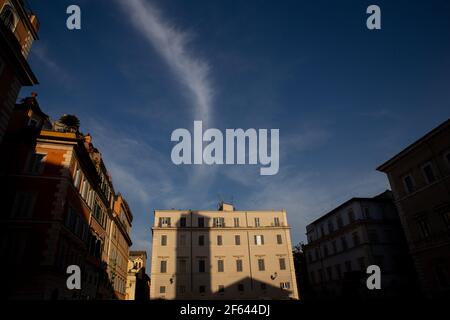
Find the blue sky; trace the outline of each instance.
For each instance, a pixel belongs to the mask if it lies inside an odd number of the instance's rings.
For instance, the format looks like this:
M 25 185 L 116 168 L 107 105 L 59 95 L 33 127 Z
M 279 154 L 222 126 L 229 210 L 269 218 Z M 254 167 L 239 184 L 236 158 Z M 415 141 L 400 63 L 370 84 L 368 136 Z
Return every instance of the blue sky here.
M 352 196 L 373 196 L 389 187 L 386 177 L 374 168 L 450 116 L 450 3 L 446 1 L 220 1 L 203 0 L 189 1 L 162 0 L 28 1 L 41 22 L 40 40 L 33 45 L 30 62 L 41 84 L 35 87 L 22 89 L 21 97 L 37 90 L 42 109 L 54 119 L 65 113 L 79 115 L 83 132 L 92 134 L 94 143 L 101 151 L 116 188 L 125 195 L 134 214 L 133 233 L 134 248 L 150 251 L 152 215 L 155 208 L 214 209 L 220 199 L 232 200 L 238 209 L 287 209 L 294 244 L 305 240 L 305 225 Z M 170 159 L 172 131 L 179 127 L 192 130 L 193 120 L 205 120 L 209 128 L 280 128 L 280 170 L 276 176 L 259 176 L 259 166 L 175 166 Z M 71 4 L 80 5 L 82 14 L 82 30 L 70 31 L 65 27 L 66 9 Z M 370 31 L 366 28 L 366 7 L 375 3 L 381 7 L 382 30 Z

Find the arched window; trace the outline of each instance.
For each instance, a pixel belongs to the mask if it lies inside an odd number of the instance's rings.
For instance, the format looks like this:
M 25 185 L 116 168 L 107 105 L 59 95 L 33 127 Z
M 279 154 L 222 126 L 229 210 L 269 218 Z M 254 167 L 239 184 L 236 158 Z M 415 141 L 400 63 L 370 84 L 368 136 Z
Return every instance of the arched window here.
M 14 30 L 15 26 L 15 18 L 12 7 L 9 5 L 5 5 L 2 10 L 2 11 L 0 15 L 0 19 L 2 20 L 6 27 L 12 30 Z

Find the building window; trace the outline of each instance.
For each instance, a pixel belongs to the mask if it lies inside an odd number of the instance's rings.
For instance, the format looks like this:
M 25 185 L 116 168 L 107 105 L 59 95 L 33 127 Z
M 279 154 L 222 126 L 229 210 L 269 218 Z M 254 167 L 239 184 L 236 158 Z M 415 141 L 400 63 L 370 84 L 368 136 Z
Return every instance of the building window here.
M 344 227 L 343 226 L 343 221 L 341 216 L 339 215 L 337 218 L 337 224 L 338 228 Z
M 280 225 L 280 221 L 279 217 L 274 217 L 274 226 L 279 227 Z
M 222 236 L 220 235 L 218 235 L 217 238 L 217 244 L 218 246 L 222 246 L 223 242 L 222 240 Z
M 392 229 L 386 229 L 384 233 L 385 233 L 385 238 L 387 242 L 393 242 L 395 241 L 394 232 Z
M 98 203 L 99 202 L 95 201 L 91 200 L 94 202 L 93 207 L 93 216 L 101 225 L 104 218 L 104 213 L 102 209 Z M 93 199 L 93 196 L 92 197 Z
M 218 262 L 217 267 L 218 265 L 218 272 L 224 272 L 224 260 L 219 260 L 216 262 Z
M 437 282 L 441 288 L 446 288 L 450 287 L 448 266 L 446 266 L 442 263 L 441 262 L 437 262 L 435 267 L 433 268 Z
M 286 262 L 284 258 L 279 258 L 279 262 L 280 270 L 286 270 Z
M 200 273 L 204 273 L 206 270 L 206 265 L 205 260 L 199 260 L 198 263 L 198 269 Z
M 353 209 L 349 209 L 348 213 L 348 217 L 349 223 L 351 223 L 355 221 L 355 215 Z
M 265 264 L 264 259 L 258 259 L 258 270 L 261 271 L 265 271 Z
M 255 245 L 261 246 L 259 245 L 264 245 L 264 236 L 262 235 L 255 235 L 254 237 Z
M 288 282 L 284 282 L 280 283 L 280 288 L 284 290 L 289 290 L 290 288 L 290 283 Z
M 265 283 L 261 283 L 261 290 L 264 291 L 267 289 L 267 285 Z
M 26 192 L 18 192 L 15 196 L 12 211 L 12 217 L 23 218 L 30 218 L 32 215 L 33 210 L 36 199 L 36 195 L 34 193 Z
M 371 218 L 370 213 L 370 208 L 368 207 L 363 207 L 363 211 L 364 217 L 365 219 L 369 219 Z
M 347 250 L 348 247 L 346 238 L 345 237 L 344 235 L 342 238 L 341 236 L 341 242 L 343 250 Z
M 222 217 L 216 217 L 218 218 L 213 218 L 213 223 L 214 227 L 218 227 L 221 228 L 225 227 L 225 225 L 224 218 Z
M 178 292 L 181 294 L 185 294 L 186 292 L 186 286 L 182 285 L 178 286 Z
M 324 257 L 328 257 L 328 245 L 326 244 L 325 243 L 323 248 L 324 256 Z
M 241 243 L 240 239 L 240 235 L 235 235 L 235 245 L 240 245 Z
M 332 272 L 332 268 L 330 267 L 328 267 L 326 268 L 328 280 L 331 281 L 333 278 Z
M 408 175 L 403 178 L 403 180 L 404 186 L 407 193 L 411 193 L 414 192 L 415 188 L 415 184 L 413 179 L 411 175 Z
M 186 217 L 181 217 L 179 223 L 180 227 L 184 228 L 185 226 L 186 228 Z
M 341 279 L 342 278 L 342 274 L 341 265 L 339 264 L 337 265 L 335 265 L 335 269 L 338 279 Z
M 353 232 L 352 234 L 353 242 L 354 246 L 356 246 L 360 244 L 360 238 L 358 232 Z
M 322 224 L 320 227 L 321 237 L 325 236 L 324 227 Z
M 430 236 L 430 232 L 427 219 L 425 218 L 418 220 L 418 226 L 421 233 L 422 239 L 428 238 Z
M 244 292 L 244 285 L 240 283 L 239 285 L 238 283 L 238 291 L 240 292 Z
M 316 248 L 315 251 L 315 258 L 317 261 L 320 257 L 320 253 L 319 248 Z
M 363 271 L 366 269 L 365 260 L 365 258 L 364 257 L 360 257 L 359 259 L 358 257 L 358 263 L 360 267 L 360 270 Z
M 34 153 L 30 155 L 29 163 L 28 164 L 27 173 L 34 174 L 38 174 L 42 173 L 45 161 L 46 155 L 47 154 L 38 153 Z
M 160 293 L 163 294 L 166 292 L 166 287 L 164 286 L 160 286 Z
M 376 230 L 368 230 L 368 234 L 369 240 L 371 243 L 378 243 L 379 241 L 379 239 L 378 234 Z
M 338 251 L 337 248 L 337 244 L 335 239 L 333 242 L 332 240 L 332 244 L 333 252 L 335 255 Z
M 178 268 L 177 272 L 182 273 L 186 273 L 187 271 L 187 260 L 185 259 L 179 259 L 178 264 Z
M 322 269 L 320 269 L 318 270 L 319 278 L 319 282 L 324 282 L 324 274 Z
M 283 243 L 282 239 L 282 235 L 280 234 L 278 234 L 277 237 L 277 244 L 282 244 Z
M 239 227 L 240 226 L 239 223 L 239 219 L 240 218 L 236 217 L 234 219 L 234 227 Z
M 255 220 L 255 227 L 260 227 L 260 219 L 258 218 L 253 219 Z
M 430 184 L 436 181 L 436 176 L 434 172 L 433 167 L 431 163 L 426 163 L 426 164 L 422 166 L 422 170 L 427 182 L 428 183 Z
M 334 232 L 334 226 L 332 221 L 330 219 L 328 222 L 328 232 L 330 233 Z
M 242 272 L 243 270 L 243 261 L 241 259 L 237 259 L 236 262 L 236 268 L 237 272 Z
M 198 238 L 198 245 L 200 246 L 204 246 L 205 244 L 205 237 L 204 235 L 200 235 Z
M 10 29 L 10 30 L 14 32 L 15 27 L 16 23 L 15 15 L 14 15 L 12 7 L 8 5 L 5 5 L 0 15 L 0 18 L 6 27 Z
M 179 245 L 181 246 L 185 246 L 186 244 L 186 236 L 185 234 L 181 234 L 179 240 L 180 238 Z
M 170 227 L 171 225 L 171 218 L 169 217 L 160 217 L 159 220 L 159 227 Z
M 161 238 L 161 246 L 167 246 L 167 235 L 162 235 Z
M 225 292 L 225 288 L 224 285 L 218 285 L 218 292 L 219 294 L 223 294 Z
M 199 293 L 204 294 L 206 290 L 206 287 L 204 285 L 200 285 L 202 286 L 199 286 Z
M 166 273 L 167 271 L 167 261 L 163 260 L 160 263 L 160 273 Z
M 78 189 L 81 181 L 81 170 L 79 169 L 77 169 L 76 172 L 74 179 L 74 185 L 76 189 Z
M 75 233 L 76 227 L 78 223 L 78 215 L 76 211 L 73 207 L 69 206 L 65 222 L 65 226 L 74 233 Z
M 345 266 L 346 272 L 351 272 L 352 270 L 352 266 L 351 261 L 345 261 Z
M 199 217 L 197 221 L 198 225 L 198 227 L 202 228 L 205 227 L 205 219 L 203 217 Z

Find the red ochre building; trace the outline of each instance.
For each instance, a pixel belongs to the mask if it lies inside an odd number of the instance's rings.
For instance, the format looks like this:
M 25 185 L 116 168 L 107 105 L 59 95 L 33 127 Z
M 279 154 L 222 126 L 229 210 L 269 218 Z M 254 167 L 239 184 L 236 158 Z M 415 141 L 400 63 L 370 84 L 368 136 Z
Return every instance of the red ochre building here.
M 99 152 L 92 143 L 92 137 L 79 132 L 78 127 L 65 124 L 61 121 L 51 122 L 48 117 L 40 108 L 35 95 L 16 105 L 0 150 L 0 175 L 2 208 L 1 213 L 0 254 L 3 270 L 7 276 L 2 292 L 6 299 L 125 299 L 128 257 L 131 242 L 130 235 L 133 216 L 125 199 L 114 191 L 112 181 Z M 66 272 L 69 265 L 78 265 L 81 269 L 81 290 L 68 290 L 66 283 L 68 276 Z

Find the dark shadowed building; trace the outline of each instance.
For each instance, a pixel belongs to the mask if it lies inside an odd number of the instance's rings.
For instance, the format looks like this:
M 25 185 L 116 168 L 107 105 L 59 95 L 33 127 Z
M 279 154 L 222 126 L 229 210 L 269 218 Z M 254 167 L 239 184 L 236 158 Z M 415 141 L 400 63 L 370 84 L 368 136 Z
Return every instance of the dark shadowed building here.
M 422 288 L 427 297 L 434 298 L 450 298 L 450 120 L 447 120 L 376 169 L 387 174 L 395 197 L 395 201 L 408 242 L 410 255 L 412 255 Z
M 27 60 L 33 41 L 37 39 L 37 33 L 39 28 L 39 24 L 35 15 L 25 6 L 23 1 L 19 0 L 0 0 L 0 144 L 3 139 L 20 90 L 22 86 L 31 86 L 38 83 L 37 79 L 30 67 Z
M 126 294 L 126 300 L 150 300 L 150 279 L 146 272 L 147 255 L 145 251 L 130 251 L 128 265 L 127 287 Z
M 311 287 L 311 299 L 332 299 L 341 298 L 362 299 L 417 296 L 412 262 L 408 254 L 406 242 L 395 205 L 390 190 L 372 198 L 352 198 L 306 226 L 308 243 L 304 248 Z M 368 290 L 366 283 L 367 275 L 366 268 L 370 265 L 378 265 L 381 270 L 381 290 Z
M 116 200 L 111 180 L 98 150 L 93 146 L 91 136 L 80 133 L 78 129 L 78 118 L 71 116 L 62 117 L 60 121 L 51 122 L 48 117 L 41 109 L 34 95 L 16 106 L 0 149 L 0 166 L 1 200 L 3 208 L 0 217 L 0 254 L 2 265 L 8 275 L 3 293 L 7 299 L 117 299 L 115 291 L 125 294 L 126 277 L 120 278 L 120 274 L 112 281 L 110 271 L 120 266 L 126 271 L 128 257 L 118 261 L 120 265 L 108 266 L 108 262 L 118 260 L 110 259 L 114 246 L 112 242 L 117 225 L 117 219 L 124 219 L 120 211 L 113 214 L 113 206 Z M 71 265 L 78 265 L 81 270 L 81 289 L 69 290 L 66 283 L 68 277 L 67 268 Z

